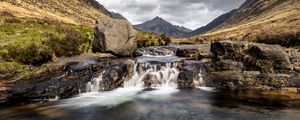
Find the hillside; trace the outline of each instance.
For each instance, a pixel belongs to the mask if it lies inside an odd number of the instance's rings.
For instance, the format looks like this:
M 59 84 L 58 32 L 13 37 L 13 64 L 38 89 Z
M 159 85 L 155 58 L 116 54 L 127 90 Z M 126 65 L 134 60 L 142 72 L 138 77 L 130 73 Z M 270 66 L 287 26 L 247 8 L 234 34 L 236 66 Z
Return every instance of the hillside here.
M 92 42 L 94 38 L 94 32 L 93 28 L 95 24 L 96 19 L 103 18 L 113 18 L 112 14 L 96 1 L 94 0 L 0 0 L 0 76 L 0 80 L 13 79 L 17 79 L 36 75 L 37 74 L 46 70 L 45 65 L 54 61 L 60 57 L 70 57 L 90 52 L 92 46 Z
M 147 21 L 141 24 L 133 26 L 135 27 L 135 28 L 144 32 L 153 32 L 157 34 L 164 34 L 169 37 L 173 37 L 178 38 L 184 37 L 187 33 L 191 32 L 192 30 L 189 29 L 182 26 L 178 26 L 174 25 L 159 17 L 157 17 L 149 21 Z
M 247 0 L 236 12 L 234 15 L 221 25 L 208 33 L 201 36 L 193 37 L 199 40 L 225 40 L 223 39 L 232 40 L 241 40 L 259 42 L 269 43 L 276 44 L 280 44 L 286 46 L 294 46 L 300 42 L 298 42 L 300 34 L 300 27 L 295 27 L 300 25 L 300 0 Z
M 211 22 L 209 23 L 205 26 L 199 28 L 187 34 L 187 37 L 195 36 L 196 35 L 203 34 L 217 27 L 222 24 L 232 16 L 237 10 L 235 9 L 218 17 Z
M 124 16 L 119 13 L 111 12 L 112 17 L 115 19 L 122 19 L 127 20 Z
M 12 14 L 13 15 L 18 17 L 35 18 L 51 20 L 60 21 L 62 22 L 93 27 L 96 19 L 101 18 L 111 18 L 112 16 L 110 12 L 108 11 L 100 4 L 95 0 L 1 0 L 0 3 L 0 12 L 7 12 Z

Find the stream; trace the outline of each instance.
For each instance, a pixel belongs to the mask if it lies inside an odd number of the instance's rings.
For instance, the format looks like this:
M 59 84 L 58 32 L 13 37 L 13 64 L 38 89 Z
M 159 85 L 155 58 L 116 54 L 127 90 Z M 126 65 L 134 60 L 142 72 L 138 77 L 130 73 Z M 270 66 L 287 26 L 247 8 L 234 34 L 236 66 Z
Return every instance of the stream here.
M 20 106 L 8 107 L 0 107 L 0 120 L 214 120 L 218 119 L 231 120 L 280 120 L 300 120 L 300 111 L 299 107 L 284 107 L 279 103 L 271 103 L 253 104 L 243 100 L 233 99 L 225 92 L 217 90 L 213 88 L 205 87 L 205 84 L 197 86 L 194 88 L 179 89 L 176 82 L 179 72 L 177 66 L 181 58 L 172 55 L 160 56 L 144 55 L 134 59 L 135 63 L 133 77 L 129 80 L 125 81 L 124 87 L 119 88 L 112 91 L 102 91 L 103 87 L 101 83 L 103 75 L 93 77 L 86 85 L 86 93 L 82 93 L 69 99 L 56 100 L 54 99 L 46 103 L 38 103 Z M 197 80 L 201 82 L 203 74 L 200 72 Z

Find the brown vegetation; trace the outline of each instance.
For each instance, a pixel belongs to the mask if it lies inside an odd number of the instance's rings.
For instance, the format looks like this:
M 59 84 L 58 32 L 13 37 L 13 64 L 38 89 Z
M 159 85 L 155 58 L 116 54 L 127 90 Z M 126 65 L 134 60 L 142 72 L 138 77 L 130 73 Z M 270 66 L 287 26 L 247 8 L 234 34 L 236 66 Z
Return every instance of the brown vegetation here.
M 45 19 L 50 20 L 61 21 L 67 23 L 82 25 L 93 27 L 96 20 L 96 19 L 103 18 L 110 18 L 111 16 L 110 12 L 108 11 L 101 5 L 96 1 L 94 0 L 7 0 L 3 1 L 0 1 L 0 12 L 7 12 L 18 17 L 35 18 Z
M 279 44 L 287 47 L 300 46 L 300 41 L 300 24 L 300 2 L 296 0 L 254 0 L 252 1 L 250 0 L 239 8 L 239 10 L 232 17 L 223 24 L 209 33 L 191 38 L 197 41 L 209 41 L 228 40 L 247 41 L 264 43 L 273 44 Z

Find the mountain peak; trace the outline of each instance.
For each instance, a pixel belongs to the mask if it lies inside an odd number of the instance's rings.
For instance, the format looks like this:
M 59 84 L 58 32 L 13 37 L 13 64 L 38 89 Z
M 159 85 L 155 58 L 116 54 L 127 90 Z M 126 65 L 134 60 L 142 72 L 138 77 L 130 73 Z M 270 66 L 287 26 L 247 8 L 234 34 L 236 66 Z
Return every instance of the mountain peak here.
M 184 37 L 184 35 L 192 31 L 192 30 L 186 28 L 182 26 L 174 25 L 169 22 L 158 16 L 151 20 L 138 25 L 135 25 L 135 28 L 145 32 L 153 32 L 157 34 L 164 34 L 169 37 L 173 37 L 178 38 Z
M 163 20 L 161 17 L 157 16 L 152 20 Z
M 162 18 L 158 16 L 156 17 L 149 21 L 151 21 L 160 23 L 165 22 L 163 23 L 168 23 L 170 22 L 168 22 Z M 170 24 L 171 24 L 172 23 L 170 23 Z

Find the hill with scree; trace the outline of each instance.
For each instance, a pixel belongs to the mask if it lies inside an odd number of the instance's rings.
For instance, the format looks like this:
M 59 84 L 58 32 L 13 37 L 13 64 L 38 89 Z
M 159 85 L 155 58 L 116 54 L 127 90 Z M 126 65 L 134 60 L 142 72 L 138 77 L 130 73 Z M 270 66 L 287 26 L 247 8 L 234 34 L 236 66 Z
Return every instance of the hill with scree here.
M 199 41 L 216 40 L 225 40 L 223 39 L 231 40 L 259 42 L 273 44 L 278 44 L 289 47 L 294 46 L 300 45 L 299 41 L 300 33 L 300 27 L 296 27 L 300 25 L 300 0 L 247 0 L 231 17 L 222 24 L 205 34 L 193 37 Z

